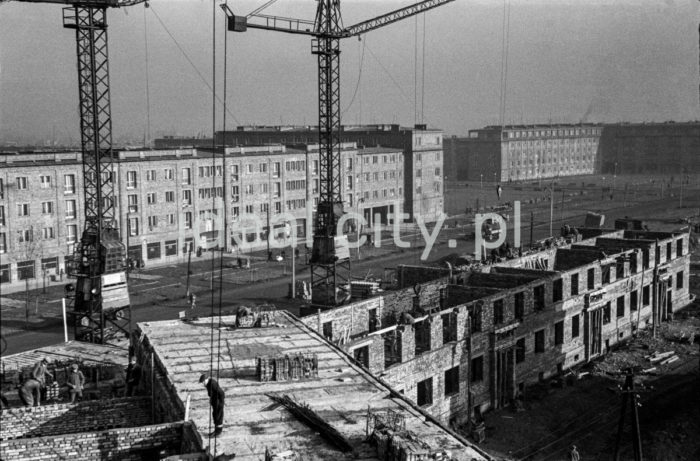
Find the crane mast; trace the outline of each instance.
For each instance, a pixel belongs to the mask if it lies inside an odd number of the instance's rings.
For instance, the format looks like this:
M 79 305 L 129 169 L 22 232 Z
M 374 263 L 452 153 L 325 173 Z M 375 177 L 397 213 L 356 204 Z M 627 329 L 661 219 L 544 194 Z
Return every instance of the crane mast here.
M 258 13 L 265 7 L 274 2 L 269 2 L 247 16 L 237 16 L 225 5 L 221 5 L 228 17 L 228 31 L 242 32 L 252 28 L 312 36 L 311 53 L 317 55 L 318 63 L 319 160 L 320 196 L 314 224 L 314 233 L 311 263 L 312 304 L 322 307 L 337 305 L 347 298 L 350 278 L 350 261 L 346 235 L 338 235 L 337 224 L 344 211 L 341 190 L 341 153 L 340 132 L 341 126 L 340 103 L 340 39 L 359 35 L 450 2 L 455 0 L 430 0 L 422 1 L 346 28 L 342 27 L 340 0 L 319 0 L 314 21 L 265 15 Z
M 58 0 L 17 0 L 22 2 L 67 4 L 72 6 L 63 8 L 63 27 L 75 30 L 78 71 L 80 126 L 84 193 L 84 228 L 80 239 L 66 265 L 68 275 L 77 279 L 75 286 L 69 285 L 66 290 L 67 297 L 72 304 L 71 314 L 75 340 L 103 343 L 108 339 L 107 330 L 112 328 L 128 336 L 131 329 L 131 309 L 126 274 L 126 253 L 124 245 L 120 240 L 116 214 L 114 155 L 112 147 L 112 132 L 106 14 L 107 9 L 138 4 L 145 0 L 104 0 L 82 1 Z

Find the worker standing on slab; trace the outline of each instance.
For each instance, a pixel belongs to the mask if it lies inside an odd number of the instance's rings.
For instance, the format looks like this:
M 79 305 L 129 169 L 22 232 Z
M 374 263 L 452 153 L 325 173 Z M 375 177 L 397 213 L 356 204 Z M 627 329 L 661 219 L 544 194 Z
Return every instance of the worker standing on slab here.
M 222 433 L 223 429 L 224 406 L 225 396 L 224 392 L 221 388 L 216 380 L 207 376 L 205 373 L 200 376 L 199 382 L 204 384 L 207 390 L 212 410 L 212 415 L 215 426 L 215 430 L 208 435 L 211 437 L 216 437 Z
M 67 384 L 70 390 L 69 391 L 71 398 L 70 403 L 75 403 L 76 396 L 82 399 L 83 395 L 82 394 L 85 382 L 85 378 L 83 374 L 79 369 L 78 363 L 73 363 L 71 367 L 71 372 L 68 377 Z
M 140 382 L 141 377 L 142 373 L 142 368 L 137 362 L 136 356 L 132 356 L 129 364 L 126 371 L 126 383 L 127 385 L 126 396 L 133 396 Z

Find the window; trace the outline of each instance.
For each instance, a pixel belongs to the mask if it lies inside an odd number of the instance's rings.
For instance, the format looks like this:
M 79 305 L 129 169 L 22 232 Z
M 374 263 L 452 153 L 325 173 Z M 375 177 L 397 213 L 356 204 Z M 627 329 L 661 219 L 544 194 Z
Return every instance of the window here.
M 245 187 L 245 191 L 246 195 L 253 195 L 254 193 L 254 185 L 252 184 L 247 184 Z
M 146 180 L 149 181 L 155 181 L 156 179 L 156 170 L 150 169 L 152 170 L 146 170 Z
M 175 202 L 175 192 L 173 191 L 166 191 L 165 194 L 165 202 L 170 203 Z
M 4 197 L 4 182 L 2 178 L 0 178 L 0 199 L 3 199 Z
M 611 303 L 609 302 L 604 306 L 603 311 L 603 324 L 606 324 L 610 323 L 611 319 Z
M 133 213 L 138 212 L 138 196 L 134 194 L 127 196 L 128 210 L 129 213 Z
M 275 178 L 279 178 L 280 176 L 281 168 L 281 164 L 280 162 L 276 162 L 273 164 L 272 173 L 272 177 Z
M 481 332 L 482 326 L 482 310 L 481 305 L 473 305 L 468 308 L 470 323 L 470 329 L 471 333 Z
M 67 229 L 66 238 L 66 242 L 70 244 L 71 243 L 75 243 L 77 240 L 77 225 L 68 225 L 66 229 Z
M 192 213 L 190 212 L 186 212 L 185 214 L 185 218 L 184 225 L 185 229 L 192 229 L 193 224 L 192 221 Z
M 519 292 L 515 293 L 514 300 L 514 304 L 515 318 L 520 321 L 522 321 L 524 314 L 524 298 L 525 292 Z
M 478 382 L 483 380 L 483 356 L 479 356 L 471 360 L 470 375 L 470 382 Z
M 42 202 L 42 214 L 53 214 L 53 202 Z M 2 217 L 0 216 L 0 224 L 2 224 Z M 0 215 L 2 214 L 1 210 L 0 209 Z
M 679 271 L 676 276 L 676 289 L 682 289 L 684 286 L 684 273 L 683 271 Z
M 609 284 L 611 280 L 611 265 L 607 265 L 602 267 L 602 283 L 605 284 Z
M 556 279 L 558 280 L 554 280 L 553 284 L 552 301 L 555 302 L 561 301 L 563 298 L 563 279 Z
M 262 163 L 260 164 L 259 165 L 259 172 L 262 173 L 267 173 L 267 165 L 266 163 Z
M 17 263 L 17 267 L 18 279 L 21 280 L 31 279 L 35 278 L 35 261 L 31 260 L 29 261 L 21 261 Z
M 348 175 L 346 179 L 346 190 L 352 190 L 353 188 L 353 176 Z
M 33 229 L 29 229 L 21 230 L 17 231 L 18 235 L 18 242 L 21 243 L 26 243 L 33 242 Z
M 572 317 L 571 335 L 573 339 L 579 336 L 580 320 L 580 315 L 578 314 Z
M 28 181 L 27 182 L 27 177 L 17 177 L 16 180 L 18 190 L 26 190 Z
M 542 330 L 536 331 L 535 334 L 535 353 L 543 353 L 545 350 L 545 331 L 543 328 Z
M 443 344 L 449 343 L 457 340 L 457 317 L 456 313 L 449 313 L 441 315 L 442 321 Z
M 625 299 L 624 295 L 619 297 L 618 296 L 616 303 L 616 316 L 619 318 L 624 316 L 625 314 Z
M 274 205 L 274 213 L 277 214 L 278 214 L 282 212 L 282 202 L 275 202 Z
M 127 171 L 127 178 L 126 185 L 127 189 L 131 189 L 136 188 L 137 184 L 137 180 L 136 171 Z
M 545 285 L 541 285 L 534 287 L 533 291 L 534 297 L 534 310 L 544 310 L 545 306 Z
M 444 371 L 444 395 L 448 396 L 459 393 L 459 366 Z
M 20 216 L 29 216 L 30 214 L 30 204 L 28 203 L 20 203 L 22 204 L 17 204 L 17 215 Z
M 172 180 L 173 178 L 173 169 L 171 168 L 168 168 L 164 169 L 164 179 L 167 180 Z
M 579 294 L 579 274 L 577 273 L 571 275 L 571 280 L 570 278 L 571 286 L 571 296 L 575 296 Z
M 191 172 L 190 168 L 182 168 L 181 173 L 182 171 L 182 184 L 185 185 L 190 185 L 191 183 Z
M 153 243 L 147 243 L 147 259 L 151 260 L 154 259 L 159 259 L 161 256 L 161 246 L 160 242 L 155 242 Z
M 240 198 L 240 187 L 237 185 L 235 185 L 231 187 L 231 200 L 234 204 L 235 203 L 239 202 Z
M 638 308 L 638 290 L 635 290 L 630 292 L 630 310 L 633 312 L 637 310 Z
M 648 269 L 649 267 L 650 258 L 649 249 L 645 247 L 642 251 L 643 267 L 643 269 Z
M 232 165 L 231 168 L 231 180 L 234 181 L 239 181 L 239 165 Z
M 6 225 L 5 217 L 4 206 L 0 205 L 0 226 L 2 226 Z M 42 206 L 43 208 L 43 203 Z M 45 203 L 47 203 L 46 201 Z
M 648 306 L 650 303 L 650 286 L 648 285 L 643 287 L 643 306 Z
M 0 233 L 0 254 L 6 253 L 7 249 L 7 246 L 6 235 L 3 231 L 3 233 Z
M 41 177 L 40 175 L 41 186 L 39 186 L 43 189 L 47 189 L 51 187 L 51 176 L 46 175 L 42 175 Z
M 171 213 L 166 215 L 166 221 L 168 225 L 174 225 L 176 221 L 175 214 L 173 213 Z
M 8 283 L 11 281 L 10 276 L 10 268 L 9 264 L 2 264 L 4 265 L 0 265 L 0 283 Z M 1 251 L 0 251 L 1 254 L 3 252 Z
M 76 217 L 76 201 L 74 200 L 66 200 L 65 203 L 65 218 L 68 219 L 75 219 Z
M 417 387 L 417 404 L 420 406 L 432 405 L 433 400 L 432 377 L 422 381 L 418 382 Z
M 668 242 L 666 245 L 666 261 L 670 261 L 672 258 L 672 242 Z
M 559 345 L 563 344 L 564 338 L 564 321 L 560 321 L 555 323 L 554 327 L 555 331 L 555 335 L 554 342 L 555 340 L 555 345 Z
M 44 227 L 46 228 L 42 228 L 42 238 L 45 239 L 53 239 L 55 238 L 54 229 L 53 227 Z
M 275 184 L 274 182 L 273 197 L 274 198 L 280 198 L 281 194 L 281 183 L 277 182 Z
M 587 288 L 590 290 L 594 289 L 595 285 L 595 268 L 589 268 L 587 272 Z
M 493 306 L 493 312 L 494 324 L 496 325 L 500 324 L 504 322 L 504 303 L 502 299 L 494 301 Z
M 148 222 L 149 230 L 153 230 L 152 229 L 157 227 L 158 223 L 158 217 L 156 216 L 148 216 Z
M 132 236 L 138 236 L 139 234 L 138 218 L 130 218 L 129 221 L 129 235 Z
M 236 221 L 239 218 L 240 214 L 240 209 L 238 206 L 234 206 L 233 208 L 232 206 L 232 221 Z
M 186 206 L 191 206 L 192 204 L 192 191 L 190 190 L 183 190 L 183 205 Z
M 683 256 L 683 239 L 681 238 L 676 241 L 676 249 L 677 257 L 679 257 Z
M 322 325 L 322 331 L 323 337 L 329 340 L 332 340 L 333 336 L 332 321 L 327 321 L 329 322 L 324 322 Z
M 516 358 L 516 363 L 520 363 L 524 362 L 525 358 L 526 347 L 525 344 L 525 338 L 521 338 L 516 341 L 516 348 L 515 352 Z
M 260 204 L 260 212 L 263 213 L 267 213 L 269 210 L 269 204 L 267 203 L 264 203 Z
M 152 192 L 147 194 L 147 204 L 152 205 L 152 204 L 156 204 L 156 193 Z

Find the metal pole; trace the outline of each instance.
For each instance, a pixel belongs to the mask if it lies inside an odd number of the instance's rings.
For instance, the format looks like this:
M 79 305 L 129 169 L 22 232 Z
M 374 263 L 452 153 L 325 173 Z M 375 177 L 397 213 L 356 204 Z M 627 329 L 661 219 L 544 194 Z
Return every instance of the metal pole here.
M 533 211 L 531 211 L 530 230 L 530 248 L 532 248 L 533 244 L 533 240 L 534 220 L 534 215 Z
M 67 325 L 66 304 L 66 299 L 62 297 L 62 315 L 63 319 L 64 335 L 64 342 L 68 342 L 68 330 Z
M 151 422 L 155 424 L 155 403 L 154 396 L 155 392 L 154 387 L 155 379 L 154 358 L 154 354 L 152 351 L 150 355 L 151 369 L 151 414 L 152 418 Z
M 192 252 L 193 242 L 190 242 L 188 246 L 189 247 L 188 258 L 187 270 L 186 287 L 186 297 L 190 297 L 190 272 L 191 256 Z
M 292 264 L 292 299 L 296 299 L 296 289 L 295 285 L 296 279 L 295 272 L 296 246 L 292 247 L 291 256 L 292 261 L 291 266 Z
M 549 236 L 552 237 L 553 235 L 553 199 L 554 201 L 553 192 L 554 192 L 553 183 L 550 187 L 550 217 Z
M 25 304 L 25 321 L 28 325 L 29 317 L 29 301 L 30 303 L 29 296 L 29 282 L 28 278 L 25 277 L 25 293 L 26 297 Z M 26 277 L 26 272 L 25 275 Z

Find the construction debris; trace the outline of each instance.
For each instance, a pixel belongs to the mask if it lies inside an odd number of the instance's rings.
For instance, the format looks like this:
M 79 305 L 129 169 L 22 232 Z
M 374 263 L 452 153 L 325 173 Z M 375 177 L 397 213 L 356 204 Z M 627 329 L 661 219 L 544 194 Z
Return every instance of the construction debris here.
M 313 354 L 297 353 L 297 354 L 272 357 L 263 356 L 256 359 L 257 363 L 256 372 L 258 379 L 263 382 L 274 381 L 285 381 L 305 379 L 312 379 L 318 377 L 318 359 L 317 354 Z

